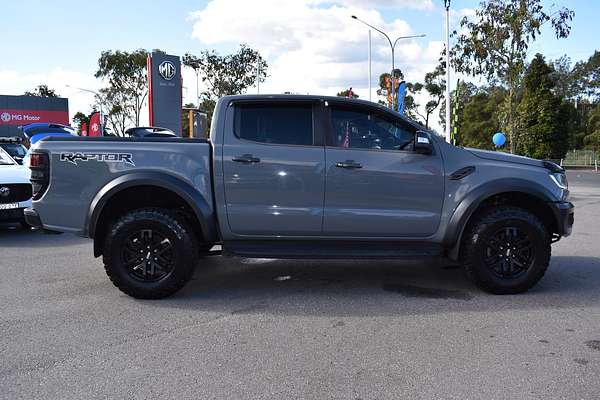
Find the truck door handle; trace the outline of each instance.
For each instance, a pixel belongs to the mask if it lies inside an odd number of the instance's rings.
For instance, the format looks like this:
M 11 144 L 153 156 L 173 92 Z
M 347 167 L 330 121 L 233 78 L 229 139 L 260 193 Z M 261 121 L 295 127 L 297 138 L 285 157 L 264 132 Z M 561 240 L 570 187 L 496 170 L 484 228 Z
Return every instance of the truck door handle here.
M 241 156 L 237 156 L 233 158 L 232 157 L 232 161 L 237 162 L 249 164 L 254 163 L 259 163 L 261 158 L 255 157 L 251 154 L 245 154 Z
M 359 163 L 352 160 L 347 160 L 343 162 L 336 162 L 336 167 L 350 169 L 357 169 L 362 168 L 362 165 Z

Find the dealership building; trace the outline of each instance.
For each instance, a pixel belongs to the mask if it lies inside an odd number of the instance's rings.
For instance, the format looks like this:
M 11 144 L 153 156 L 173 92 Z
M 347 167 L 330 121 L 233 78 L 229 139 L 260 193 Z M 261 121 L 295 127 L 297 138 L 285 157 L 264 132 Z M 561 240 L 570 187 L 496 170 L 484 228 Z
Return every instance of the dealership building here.
M 0 95 L 0 137 L 15 136 L 23 136 L 19 128 L 20 127 L 31 123 L 40 122 L 56 123 L 68 125 L 69 121 L 68 98 L 49 97 Z

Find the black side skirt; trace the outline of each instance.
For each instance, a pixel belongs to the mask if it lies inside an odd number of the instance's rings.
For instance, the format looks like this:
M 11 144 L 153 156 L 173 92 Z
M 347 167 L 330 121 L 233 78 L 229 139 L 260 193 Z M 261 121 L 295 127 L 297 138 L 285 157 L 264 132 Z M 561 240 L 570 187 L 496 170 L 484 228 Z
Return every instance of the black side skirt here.
M 335 241 L 321 240 L 317 241 L 305 240 L 257 240 L 247 241 L 230 241 L 223 244 L 223 255 L 253 258 L 326 259 L 399 259 L 428 258 L 444 256 L 444 248 L 440 245 L 426 242 L 404 241 Z

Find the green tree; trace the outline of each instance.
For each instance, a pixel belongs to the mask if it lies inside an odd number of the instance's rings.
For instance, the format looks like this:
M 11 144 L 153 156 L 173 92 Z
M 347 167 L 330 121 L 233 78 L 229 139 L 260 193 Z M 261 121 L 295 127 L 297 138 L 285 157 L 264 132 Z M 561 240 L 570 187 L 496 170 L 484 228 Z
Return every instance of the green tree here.
M 410 104 L 405 100 L 405 104 L 408 105 L 408 113 L 418 121 L 422 122 L 425 127 L 429 128 L 430 117 L 440 105 L 445 98 L 446 83 L 445 76 L 445 61 L 440 57 L 440 62 L 433 71 L 426 73 L 424 79 L 424 83 L 407 84 L 407 93 L 410 93 Z M 422 97 L 422 94 L 426 94 L 426 103 L 422 106 L 415 101 L 416 96 Z M 425 93 L 422 92 L 424 88 Z
M 347 99 L 350 89 L 346 89 L 346 90 L 341 91 L 336 94 L 336 96 L 342 97 L 346 97 Z M 352 94 L 352 98 L 356 99 L 360 96 L 353 91 Z
M 23 94 L 26 96 L 43 97 L 59 97 L 59 96 L 54 89 L 49 88 L 46 84 L 40 84 L 32 91 L 27 91 Z
M 498 110 L 499 106 L 504 102 L 508 92 L 503 87 L 490 87 L 478 89 L 471 85 L 461 88 L 469 91 L 460 96 L 464 101 L 464 105 L 459 108 L 459 119 L 458 136 L 457 141 L 461 146 L 493 150 L 494 146 L 492 142 L 492 138 L 493 134 L 501 130 L 501 125 Z
M 242 94 L 257 83 L 257 75 L 259 82 L 264 82 L 267 76 L 268 65 L 258 52 L 242 43 L 236 53 L 222 56 L 212 50 L 203 51 L 198 57 L 188 53 L 183 56 L 183 64 L 193 69 L 208 88 L 200 94 L 200 109 L 204 107 L 210 120 L 217 100 L 221 97 L 228 95 Z M 257 74 L 257 65 L 259 73 Z
M 111 133 L 111 135 L 124 136 L 125 130 L 129 127 L 131 123 L 135 123 L 135 126 L 139 126 L 139 116 L 136 124 L 134 118 L 131 98 L 127 92 L 113 87 L 100 89 L 100 96 L 96 98 L 96 105 L 103 110 L 103 118 L 105 118 L 106 126 Z M 107 131 L 105 128 L 105 135 Z
M 98 61 L 98 69 L 95 74 L 96 78 L 103 79 L 107 85 L 102 91 L 102 102 L 106 103 L 108 118 L 114 120 L 119 128 L 116 132 L 122 134 L 129 122 L 139 127 L 141 111 L 148 93 L 147 72 L 146 68 L 148 52 L 142 48 L 131 52 L 117 50 L 113 51 L 103 51 Z M 110 117 L 113 112 L 118 113 L 114 118 Z
M 511 153 L 516 148 L 515 137 L 517 130 L 516 108 L 517 104 L 517 92 L 526 64 L 527 50 L 541 33 L 541 28 L 545 23 L 550 22 L 557 38 L 566 38 L 570 32 L 570 23 L 575 13 L 567 8 L 561 8 L 551 14 L 547 13 L 542 4 L 542 0 L 482 0 L 474 18 L 463 17 L 460 24 L 462 33 L 453 32 L 456 43 L 452 50 L 454 67 L 459 72 L 486 77 L 490 82 L 502 85 L 508 89 L 508 94 L 504 108 L 506 115 L 505 130 L 508 134 Z
M 81 135 L 81 131 L 82 125 L 84 122 L 89 128 L 89 115 L 87 115 L 80 111 L 78 111 L 72 118 L 73 122 L 77 128 L 77 131 L 78 135 Z
M 592 149 L 598 151 L 600 150 L 600 102 L 595 107 L 589 114 L 587 125 L 587 131 L 585 136 L 583 139 L 583 143 L 586 148 Z
M 573 74 L 574 84 L 578 97 L 586 97 L 594 103 L 600 101 L 600 51 L 596 50 L 592 56 L 586 61 L 581 61 L 577 63 L 573 69 Z
M 451 116 L 453 123 L 452 127 L 456 127 L 459 133 L 463 122 L 461 119 L 464 111 L 465 106 L 470 99 L 480 90 L 473 83 L 462 80 L 457 81 L 457 88 L 451 91 L 451 97 L 452 101 Z M 441 102 L 438 113 L 438 119 L 443 129 L 445 130 L 446 119 L 445 110 L 445 96 Z M 456 100 L 456 90 L 459 89 L 459 98 Z M 455 118 L 454 112 L 458 113 L 458 118 Z M 456 137 L 457 144 L 461 144 Z
M 207 115 L 207 130 L 210 131 L 211 124 L 215 106 L 216 106 L 216 101 L 212 99 L 208 98 L 203 98 L 200 103 L 199 110 L 205 112 Z
M 522 99 L 518 107 L 518 114 L 520 125 L 516 150 L 520 154 L 541 159 L 562 159 L 568 150 L 569 142 L 568 111 L 562 104 L 562 99 L 554 93 L 556 83 L 552 76 L 554 72 L 553 67 L 545 62 L 544 58 L 541 54 L 537 54 L 528 67 L 523 80 L 524 91 Z
M 554 91 L 560 98 L 570 99 L 576 96 L 575 81 L 573 71 L 571 67 L 571 61 L 569 57 L 564 55 L 552 62 L 553 69 L 552 78 L 555 83 L 555 87 Z

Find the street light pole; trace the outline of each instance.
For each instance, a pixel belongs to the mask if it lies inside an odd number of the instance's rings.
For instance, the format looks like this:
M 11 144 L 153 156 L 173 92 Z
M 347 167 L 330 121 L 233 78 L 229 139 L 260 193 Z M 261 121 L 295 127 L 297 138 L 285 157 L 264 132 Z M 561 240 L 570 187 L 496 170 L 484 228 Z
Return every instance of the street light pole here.
M 450 59 L 449 36 L 449 26 L 450 22 L 449 15 L 450 4 L 450 0 L 444 0 L 446 12 L 446 124 L 445 137 L 447 142 L 451 142 L 451 133 L 450 123 L 451 125 L 450 106 Z
M 371 29 L 369 29 L 368 32 L 368 83 L 369 97 L 369 101 L 372 101 L 372 76 L 371 55 Z
M 196 90 L 197 104 L 197 108 L 200 109 L 200 104 L 199 85 L 199 69 L 193 69 L 195 70 L 196 80 Z
M 395 80 L 394 72 L 395 68 L 395 47 L 399 40 L 404 39 L 421 37 L 425 37 L 425 34 L 418 35 L 404 36 L 398 37 L 393 43 L 389 36 L 383 31 L 379 29 L 360 19 L 354 15 L 350 17 L 366 25 L 376 31 L 380 33 L 387 39 L 390 46 L 392 58 L 391 84 L 391 92 L 392 90 L 391 99 L 392 101 L 390 107 L 393 111 L 394 106 Z
M 257 90 L 257 94 L 260 94 L 260 58 L 257 59 L 256 68 L 256 80 Z

